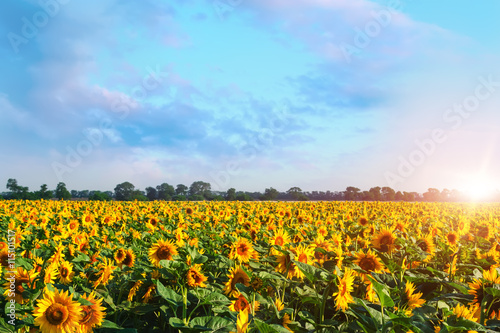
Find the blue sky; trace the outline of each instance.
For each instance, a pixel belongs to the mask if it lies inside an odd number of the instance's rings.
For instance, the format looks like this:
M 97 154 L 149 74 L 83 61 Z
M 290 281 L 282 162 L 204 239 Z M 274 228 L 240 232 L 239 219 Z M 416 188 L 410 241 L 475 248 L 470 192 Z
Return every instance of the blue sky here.
M 467 190 L 474 185 L 500 189 L 500 46 L 498 42 L 500 2 L 492 0 L 478 2 L 462 1 L 273 0 L 145 1 L 7 0 L 0 4 L 0 145 L 0 183 L 12 178 L 36 191 L 43 182 L 53 188 L 62 180 L 71 189 L 111 189 L 125 180 L 142 189 L 164 183 L 188 185 L 197 180 L 209 181 L 215 191 L 231 188 L 259 192 L 270 186 L 284 191 L 295 185 L 305 190 L 342 190 L 351 185 L 365 190 L 375 186 L 390 186 L 398 190 L 423 192 L 429 187 Z

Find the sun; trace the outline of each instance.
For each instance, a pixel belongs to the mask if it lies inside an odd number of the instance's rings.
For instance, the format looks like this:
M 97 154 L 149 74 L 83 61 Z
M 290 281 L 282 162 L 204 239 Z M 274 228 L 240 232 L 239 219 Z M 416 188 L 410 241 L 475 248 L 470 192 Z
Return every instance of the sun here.
M 475 202 L 484 201 L 488 200 L 493 199 L 494 195 L 497 191 L 493 181 L 482 177 L 474 180 L 469 183 L 465 188 L 464 192 L 469 199 L 470 200 Z

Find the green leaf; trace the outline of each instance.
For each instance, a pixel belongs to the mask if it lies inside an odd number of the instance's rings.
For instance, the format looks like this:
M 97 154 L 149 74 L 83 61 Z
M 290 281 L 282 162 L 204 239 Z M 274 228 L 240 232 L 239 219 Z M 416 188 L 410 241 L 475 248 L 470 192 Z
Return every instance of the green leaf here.
M 229 326 L 233 323 L 232 321 L 221 317 L 205 316 L 203 317 L 197 317 L 192 319 L 189 324 L 192 327 L 197 329 L 201 329 L 205 328 L 208 330 L 216 330 Z
M 121 330 L 124 329 L 115 323 L 111 321 L 104 319 L 103 318 L 102 325 L 101 324 L 100 328 L 106 328 L 117 329 Z
M 254 318 L 254 323 L 256 327 L 260 333 L 290 333 L 289 331 L 282 326 L 274 324 L 268 324 L 265 322 L 256 318 Z
M 90 257 L 84 254 L 81 254 L 79 255 L 71 261 L 74 263 L 85 262 L 86 262 L 90 261 Z
M 372 277 L 368 276 L 379 298 L 381 305 L 385 307 L 393 307 L 394 303 L 389 293 L 387 286 L 383 285 L 379 283 L 374 279 Z
M 171 317 L 169 320 L 169 324 L 174 327 L 179 328 L 181 328 L 186 327 L 182 319 L 175 317 Z
M 183 301 L 182 296 L 178 294 L 173 290 L 164 286 L 160 281 L 157 281 L 157 288 L 159 295 L 163 298 L 170 304 L 177 307 L 178 306 L 182 306 Z

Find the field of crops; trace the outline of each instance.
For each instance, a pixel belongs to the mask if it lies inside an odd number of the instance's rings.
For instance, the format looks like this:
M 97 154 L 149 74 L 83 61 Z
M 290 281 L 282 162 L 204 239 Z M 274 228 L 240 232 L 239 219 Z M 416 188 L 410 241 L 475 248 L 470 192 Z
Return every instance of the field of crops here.
M 296 203 L 262 202 L 109 202 L 41 201 L 0 201 L 1 244 L 0 242 L 1 279 L 0 304 L 5 304 L 5 313 L 0 320 L 0 332 L 209 332 L 435 332 L 500 331 L 500 274 L 498 270 L 500 254 L 500 204 L 485 205 L 436 203 L 320 202 Z

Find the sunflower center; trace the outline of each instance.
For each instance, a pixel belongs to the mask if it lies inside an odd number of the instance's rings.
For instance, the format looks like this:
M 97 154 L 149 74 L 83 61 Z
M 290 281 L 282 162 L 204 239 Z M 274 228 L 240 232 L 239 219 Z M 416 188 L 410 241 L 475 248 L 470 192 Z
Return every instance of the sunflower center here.
M 170 251 L 167 247 L 161 246 L 157 251 L 157 255 L 160 260 L 161 260 L 165 259 L 170 258 Z
M 299 261 L 303 263 L 307 263 L 307 255 L 305 254 L 300 254 L 298 258 L 298 262 Z
M 277 237 L 275 241 L 275 245 L 282 246 L 284 245 L 284 241 L 282 237 Z
M 390 235 L 383 235 L 385 236 L 381 237 L 380 242 L 381 245 L 389 245 L 393 243 L 392 238 Z
M 428 244 L 424 241 L 420 242 L 418 245 L 421 249 L 422 251 L 427 252 L 429 249 Z
M 128 265 L 126 266 L 130 266 L 132 262 L 132 256 L 127 254 L 124 260 L 123 259 L 123 264 Z
M 244 255 L 246 254 L 248 249 L 246 245 L 247 244 L 240 244 L 237 248 L 237 253 L 240 255 Z
M 91 320 L 93 312 L 94 312 L 92 308 L 89 306 L 83 306 L 82 309 L 82 317 L 79 322 L 81 324 L 85 324 L 89 322 Z
M 68 276 L 69 272 L 69 270 L 65 267 L 63 267 L 60 272 L 61 277 L 66 278 Z
M 368 271 L 373 271 L 375 268 L 375 263 L 373 259 L 369 258 L 364 258 L 360 260 L 359 266 L 364 270 L 370 272 Z
M 55 303 L 51 305 L 50 305 L 45 312 L 45 316 L 48 322 L 53 325 L 59 325 L 63 323 L 68 319 L 69 313 L 67 308 L 61 304 L 59 303 Z

